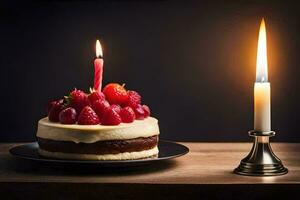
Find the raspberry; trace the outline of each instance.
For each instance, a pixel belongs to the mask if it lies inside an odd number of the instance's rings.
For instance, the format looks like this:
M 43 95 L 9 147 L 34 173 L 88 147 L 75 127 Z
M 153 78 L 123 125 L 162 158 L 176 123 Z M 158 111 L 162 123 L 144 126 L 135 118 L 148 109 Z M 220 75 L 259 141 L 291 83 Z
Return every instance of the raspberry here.
M 95 125 L 100 123 L 100 122 L 99 118 L 95 112 L 90 106 L 85 106 L 87 107 L 84 107 L 78 117 L 78 124 L 83 125 Z
M 127 102 L 128 96 L 127 92 L 124 87 L 116 83 L 110 83 L 104 87 L 103 92 L 106 98 L 110 104 L 117 104 L 122 105 L 126 103 Z
M 59 122 L 59 114 L 65 107 L 62 101 L 57 101 L 51 108 L 48 115 L 49 120 L 53 122 Z
M 127 107 L 122 108 L 120 112 L 120 117 L 121 115 L 122 122 L 126 123 L 130 123 L 134 121 L 135 119 L 135 113 L 132 108 L 127 106 Z
M 72 107 L 77 111 L 75 112 L 80 113 L 82 109 L 86 106 L 89 106 L 90 104 L 87 96 L 83 91 L 75 89 L 70 94 L 66 99 L 67 103 L 68 106 Z
M 60 100 L 55 100 L 57 101 L 52 101 L 48 103 L 47 108 L 47 115 L 48 115 L 52 107 L 59 101 L 62 101 Z
M 119 115 L 121 111 L 121 106 L 115 104 L 110 106 L 111 108 L 111 109 L 115 110 Z
M 89 98 L 90 103 L 92 103 L 98 100 L 104 100 L 105 98 L 105 96 L 102 92 L 94 91 L 92 92 L 88 95 L 88 100 Z
M 105 112 L 109 107 L 110 109 L 110 104 L 105 100 L 98 100 L 94 102 L 92 106 L 92 107 L 100 119 L 102 118 Z
M 136 116 L 136 119 L 141 120 L 143 120 L 145 117 L 145 113 L 144 109 L 142 105 L 138 104 L 137 106 L 133 108 Z
M 145 118 L 149 117 L 151 113 L 150 108 L 146 105 L 144 105 L 142 106 L 145 113 L 144 116 Z
M 70 107 L 68 108 L 67 108 L 63 110 L 59 113 L 59 121 L 63 124 L 75 124 L 76 122 L 77 114 L 75 109 Z
M 102 120 L 102 124 L 105 125 L 119 125 L 122 121 L 121 117 L 120 116 L 114 109 L 110 108 L 108 109 L 107 109 L 103 116 Z
M 126 103 L 126 106 L 135 107 L 139 104 L 141 104 L 141 96 L 135 91 L 127 91 L 128 95 L 128 99 Z

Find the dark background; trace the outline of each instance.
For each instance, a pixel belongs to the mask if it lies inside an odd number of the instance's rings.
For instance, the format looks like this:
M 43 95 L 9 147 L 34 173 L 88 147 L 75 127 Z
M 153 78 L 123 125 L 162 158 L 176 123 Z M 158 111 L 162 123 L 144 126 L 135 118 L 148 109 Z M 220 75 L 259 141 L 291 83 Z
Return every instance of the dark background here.
M 291 1 L 181 1 L 91 1 L 87 2 L 75 1 L 40 1 L 26 2 L 6 1 L 1 4 L 0 17 L 1 27 L 0 31 L 1 85 L 1 121 L 0 142 L 9 141 L 31 141 L 35 139 L 35 133 L 38 119 L 45 116 L 45 106 L 49 100 L 62 97 L 75 87 L 86 90 L 93 84 L 93 65 L 95 40 L 99 38 L 103 46 L 105 63 L 104 68 L 104 83 L 113 82 L 126 83 L 127 88 L 139 91 L 146 104 L 150 105 L 153 115 L 159 119 L 162 138 L 183 141 L 250 141 L 247 131 L 253 128 L 253 89 L 255 77 L 256 49 L 259 25 L 262 17 L 266 18 L 269 60 L 269 77 L 272 89 L 272 128 L 278 133 L 274 140 L 279 141 L 300 142 L 300 134 L 298 124 L 300 89 L 299 71 L 300 29 L 300 7 Z

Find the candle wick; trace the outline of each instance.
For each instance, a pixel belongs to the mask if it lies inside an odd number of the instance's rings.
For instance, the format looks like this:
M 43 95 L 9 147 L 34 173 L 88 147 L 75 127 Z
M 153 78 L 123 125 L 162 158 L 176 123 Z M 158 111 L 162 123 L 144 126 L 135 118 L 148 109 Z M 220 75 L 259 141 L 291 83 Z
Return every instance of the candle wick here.
M 258 78 L 257 77 L 256 82 L 258 82 L 262 83 L 267 82 L 267 80 L 265 76 L 262 76 Z

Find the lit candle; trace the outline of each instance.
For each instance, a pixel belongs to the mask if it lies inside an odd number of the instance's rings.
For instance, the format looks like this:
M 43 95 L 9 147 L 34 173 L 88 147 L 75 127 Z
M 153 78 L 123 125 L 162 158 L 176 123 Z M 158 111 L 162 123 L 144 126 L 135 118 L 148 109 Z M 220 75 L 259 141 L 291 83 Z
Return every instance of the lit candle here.
M 96 42 L 96 59 L 94 61 L 94 71 L 95 69 L 94 78 L 94 90 L 101 92 L 102 82 L 103 69 L 103 65 L 104 61 L 102 57 L 103 57 L 101 44 L 100 43 L 98 39 Z
M 270 96 L 270 84 L 268 81 L 268 75 L 267 52 L 266 29 L 264 19 L 262 19 L 259 32 L 258 45 L 257 52 L 256 75 L 256 80 L 254 88 L 254 131 L 271 131 L 271 112 L 270 107 L 271 103 Z

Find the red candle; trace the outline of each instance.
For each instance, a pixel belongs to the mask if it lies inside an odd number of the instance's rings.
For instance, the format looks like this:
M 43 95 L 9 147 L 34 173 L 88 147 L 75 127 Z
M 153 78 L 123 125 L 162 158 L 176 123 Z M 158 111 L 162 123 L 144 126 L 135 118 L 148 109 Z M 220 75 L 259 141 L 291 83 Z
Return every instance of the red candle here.
M 98 39 L 96 42 L 96 59 L 94 61 L 94 67 L 95 71 L 94 76 L 94 90 L 101 92 L 102 83 L 103 65 L 104 62 L 102 56 L 103 58 L 101 45 Z

